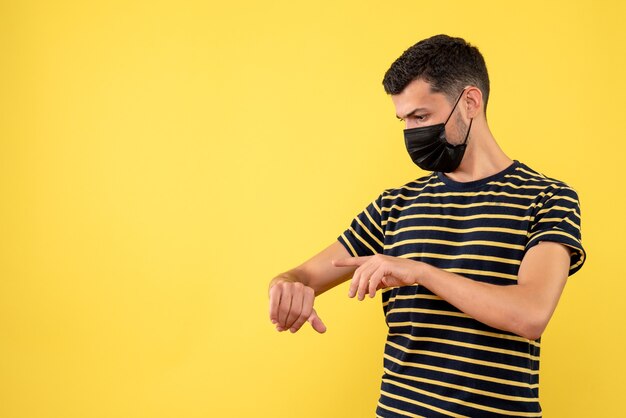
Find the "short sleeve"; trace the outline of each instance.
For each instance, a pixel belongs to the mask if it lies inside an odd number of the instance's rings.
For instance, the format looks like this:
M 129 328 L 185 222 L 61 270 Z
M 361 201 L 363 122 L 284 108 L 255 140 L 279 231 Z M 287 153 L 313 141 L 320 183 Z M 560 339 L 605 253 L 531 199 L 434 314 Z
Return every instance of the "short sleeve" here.
M 375 199 L 368 204 L 365 209 L 355 216 L 346 230 L 336 238 L 345 247 L 352 256 L 368 256 L 383 252 L 384 242 L 384 234 L 381 220 L 382 218 L 383 196 L 388 192 L 385 190 Z
M 534 217 L 525 251 L 542 241 L 552 241 L 561 243 L 569 247 L 573 250 L 570 261 L 569 275 L 573 274 L 581 268 L 586 259 L 586 252 L 582 245 L 581 224 L 581 213 L 578 195 L 574 189 L 566 186 L 561 186 L 547 193 Z

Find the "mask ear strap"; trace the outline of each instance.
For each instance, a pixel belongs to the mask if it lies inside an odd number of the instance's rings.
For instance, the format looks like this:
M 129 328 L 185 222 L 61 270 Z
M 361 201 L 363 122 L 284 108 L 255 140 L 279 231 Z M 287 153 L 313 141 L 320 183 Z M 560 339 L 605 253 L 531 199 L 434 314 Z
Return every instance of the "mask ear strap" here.
M 461 98 L 466 89 L 465 90 L 465 87 L 459 96 L 453 108 L 448 117 L 444 123 L 444 125 L 447 124 L 448 121 L 452 115 L 453 112 Z
M 470 124 L 469 124 L 465 139 L 464 140 L 463 144 L 466 144 L 468 139 L 472 124 L 473 120 L 473 118 L 470 119 Z

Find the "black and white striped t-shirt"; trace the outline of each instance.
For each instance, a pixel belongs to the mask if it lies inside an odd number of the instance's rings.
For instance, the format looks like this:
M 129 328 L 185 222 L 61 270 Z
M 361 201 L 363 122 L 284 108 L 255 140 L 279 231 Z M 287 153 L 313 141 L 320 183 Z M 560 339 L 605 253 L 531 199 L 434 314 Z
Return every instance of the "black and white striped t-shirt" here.
M 469 182 L 457 182 L 437 171 L 410 182 L 399 188 L 386 189 L 355 217 L 338 239 L 354 257 L 379 253 L 418 260 L 478 281 L 500 285 L 515 285 L 521 260 L 528 249 L 543 240 L 560 242 L 573 249 L 569 275 L 580 269 L 586 257 L 581 241 L 579 200 L 576 191 L 563 182 L 545 176 L 516 160 L 507 169 L 483 179 Z M 384 356 L 384 371 L 376 414 L 380 417 L 418 416 L 515 417 L 541 417 L 538 395 L 540 339 L 530 340 L 486 325 L 463 313 L 422 286 L 416 285 L 382 290 L 383 311 L 389 328 Z

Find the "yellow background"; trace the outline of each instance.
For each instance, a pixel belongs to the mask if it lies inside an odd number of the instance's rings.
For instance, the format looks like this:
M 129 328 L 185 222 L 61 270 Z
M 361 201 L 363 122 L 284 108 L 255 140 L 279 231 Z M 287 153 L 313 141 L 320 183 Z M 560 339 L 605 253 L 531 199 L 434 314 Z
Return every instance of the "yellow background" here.
M 463 37 L 478 46 L 486 58 L 492 85 L 488 116 L 492 131 L 505 152 L 545 174 L 567 182 L 579 192 L 587 263 L 570 281 L 543 339 L 540 394 L 546 417 L 607 417 L 622 414 L 626 355 L 624 237 L 626 146 L 623 125 L 626 101 L 624 7 L 620 1 L 429 2 L 329 1 L 177 1 L 1 1 L 0 11 L 0 416 L 8 418 L 185 417 L 373 417 L 380 380 L 385 329 L 379 297 L 361 302 L 348 299 L 346 283 L 317 299 L 316 308 L 329 329 L 325 335 L 316 334 L 308 325 L 298 334 L 277 333 L 268 320 L 267 283 L 273 276 L 298 264 L 333 242 L 359 211 L 385 188 L 399 186 L 423 174 L 409 159 L 391 101 L 380 83 L 391 62 L 416 41 L 441 32 Z

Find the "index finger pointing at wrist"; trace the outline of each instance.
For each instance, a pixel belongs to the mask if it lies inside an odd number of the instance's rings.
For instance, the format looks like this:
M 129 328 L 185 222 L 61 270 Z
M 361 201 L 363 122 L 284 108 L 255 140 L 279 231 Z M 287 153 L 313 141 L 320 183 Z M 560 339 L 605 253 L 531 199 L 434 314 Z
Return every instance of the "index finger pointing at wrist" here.
M 348 258 L 336 259 L 332 260 L 332 264 L 337 267 L 348 266 L 359 266 L 369 259 L 369 255 L 365 257 L 356 257 Z

